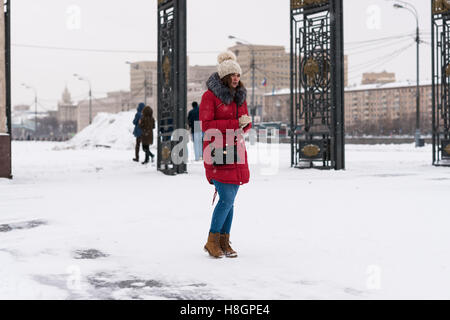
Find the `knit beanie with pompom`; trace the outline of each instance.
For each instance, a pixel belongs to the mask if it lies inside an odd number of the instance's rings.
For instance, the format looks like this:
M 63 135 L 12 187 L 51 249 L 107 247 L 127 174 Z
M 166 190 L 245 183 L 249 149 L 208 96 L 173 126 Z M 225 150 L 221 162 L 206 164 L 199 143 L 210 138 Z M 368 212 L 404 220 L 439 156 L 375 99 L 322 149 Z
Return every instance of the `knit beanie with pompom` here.
M 218 60 L 219 65 L 218 68 L 218 72 L 219 76 L 221 79 L 230 74 L 242 74 L 242 72 L 241 68 L 237 62 L 237 59 L 234 53 L 230 51 L 227 51 L 220 54 L 219 53 Z

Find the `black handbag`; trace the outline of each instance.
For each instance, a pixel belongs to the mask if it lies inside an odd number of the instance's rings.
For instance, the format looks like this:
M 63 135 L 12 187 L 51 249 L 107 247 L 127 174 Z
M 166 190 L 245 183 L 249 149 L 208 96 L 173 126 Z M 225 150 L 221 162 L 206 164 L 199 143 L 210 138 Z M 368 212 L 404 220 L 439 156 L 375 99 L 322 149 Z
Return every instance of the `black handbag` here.
M 236 144 L 235 144 L 237 140 L 235 136 L 233 146 L 227 146 L 224 148 L 211 148 L 211 156 L 213 160 L 213 165 L 216 166 L 221 166 L 229 164 L 232 164 L 240 162 L 240 159 L 238 155 L 238 149 Z M 238 107 L 237 105 L 237 110 L 236 119 L 240 119 L 238 117 Z M 222 103 L 219 107 L 223 105 Z
M 211 154 L 213 161 L 213 165 L 216 166 L 222 166 L 228 164 L 238 163 L 240 159 L 238 155 L 237 145 L 232 145 L 234 146 L 228 146 L 225 148 L 212 148 L 211 153 Z M 218 158 L 219 158 L 217 162 L 216 160 L 216 154 Z M 232 157 L 231 153 L 233 153 L 233 157 L 234 158 L 230 159 Z

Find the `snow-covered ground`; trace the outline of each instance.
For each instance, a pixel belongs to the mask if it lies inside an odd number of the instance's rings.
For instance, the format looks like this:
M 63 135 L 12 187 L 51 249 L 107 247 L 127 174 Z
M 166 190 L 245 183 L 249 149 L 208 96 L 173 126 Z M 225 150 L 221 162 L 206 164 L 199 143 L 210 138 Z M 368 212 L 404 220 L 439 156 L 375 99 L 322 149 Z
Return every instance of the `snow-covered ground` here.
M 413 299 L 450 298 L 450 216 L 447 204 L 450 188 L 450 169 L 431 167 L 431 147 L 415 149 L 413 145 L 346 146 L 346 171 L 301 170 L 290 168 L 290 145 L 280 145 L 265 151 L 266 145 L 249 146 L 251 181 L 240 189 L 236 201 L 231 240 L 240 257 L 236 259 L 210 259 L 203 250 L 213 209 L 211 204 L 214 188 L 205 181 L 203 164 L 193 162 L 188 165 L 189 174 L 165 176 L 152 165 L 145 166 L 131 161 L 133 150 L 128 148 L 68 148 L 66 143 L 13 142 L 13 180 L 0 180 L 0 299 L 309 299 Z

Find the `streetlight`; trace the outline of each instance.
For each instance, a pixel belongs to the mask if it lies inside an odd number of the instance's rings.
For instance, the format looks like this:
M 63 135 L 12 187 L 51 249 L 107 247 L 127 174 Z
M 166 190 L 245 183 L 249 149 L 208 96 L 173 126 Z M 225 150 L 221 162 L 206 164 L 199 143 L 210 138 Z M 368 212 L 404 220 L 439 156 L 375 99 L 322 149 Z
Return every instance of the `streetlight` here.
M 21 83 L 23 84 L 21 85 L 27 89 L 33 90 L 35 95 L 35 101 L 34 99 L 35 105 L 35 136 L 37 132 L 37 92 L 35 88 L 27 85 L 25 83 Z
M 137 70 L 140 70 L 144 72 L 144 104 L 147 105 L 148 87 L 148 76 L 149 72 L 148 70 L 140 69 L 140 67 L 138 63 L 134 64 L 128 61 L 124 62 L 132 67 Z
M 415 143 L 416 148 L 421 146 L 420 141 L 421 132 L 420 129 L 420 98 L 419 75 L 419 59 L 420 35 L 419 24 L 418 13 L 415 7 L 411 4 L 407 2 L 397 0 L 398 3 L 393 4 L 393 7 L 397 9 L 403 9 L 407 10 L 413 14 L 416 20 L 416 38 L 415 40 L 417 45 L 416 64 L 417 72 L 416 70 L 417 75 L 416 92 L 416 122 Z
M 236 42 L 239 45 L 243 45 L 248 46 L 251 52 L 251 60 L 250 67 L 252 71 L 252 89 L 251 108 L 252 123 L 254 123 L 254 118 L 256 111 L 254 100 L 255 92 L 255 70 L 256 66 L 255 61 L 255 54 L 253 45 L 249 42 L 231 35 L 228 36 L 229 39 L 232 39 L 241 40 Z
M 92 88 L 90 80 L 75 73 L 75 74 L 72 75 L 78 79 L 78 80 L 83 81 L 87 81 L 89 85 L 89 124 L 93 123 L 92 122 Z

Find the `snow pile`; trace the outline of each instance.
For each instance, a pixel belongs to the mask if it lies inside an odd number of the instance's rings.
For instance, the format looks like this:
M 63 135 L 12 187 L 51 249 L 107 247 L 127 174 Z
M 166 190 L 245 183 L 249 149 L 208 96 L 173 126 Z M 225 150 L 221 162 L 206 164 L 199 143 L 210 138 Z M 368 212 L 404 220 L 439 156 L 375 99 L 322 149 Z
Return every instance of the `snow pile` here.
M 85 128 L 77 134 L 70 140 L 64 143 L 59 144 L 53 147 L 54 151 L 65 150 L 73 150 L 94 149 L 103 148 L 119 150 L 131 150 L 135 149 L 136 139 L 133 134 L 134 127 L 133 120 L 136 112 L 134 110 L 115 114 L 107 113 L 100 113 L 93 119 L 93 123 Z M 194 161 L 195 156 L 193 143 L 190 138 L 187 145 L 188 151 L 188 157 L 189 161 Z M 150 148 L 153 153 L 157 153 L 157 127 L 153 132 L 154 141 Z
M 64 149 L 72 149 L 95 148 L 101 147 L 119 149 L 133 149 L 135 145 L 135 138 L 133 135 L 134 126 L 132 122 L 135 115 L 135 111 L 128 111 L 115 114 L 105 113 L 100 113 L 94 118 L 93 123 L 82 130 L 63 146 Z

